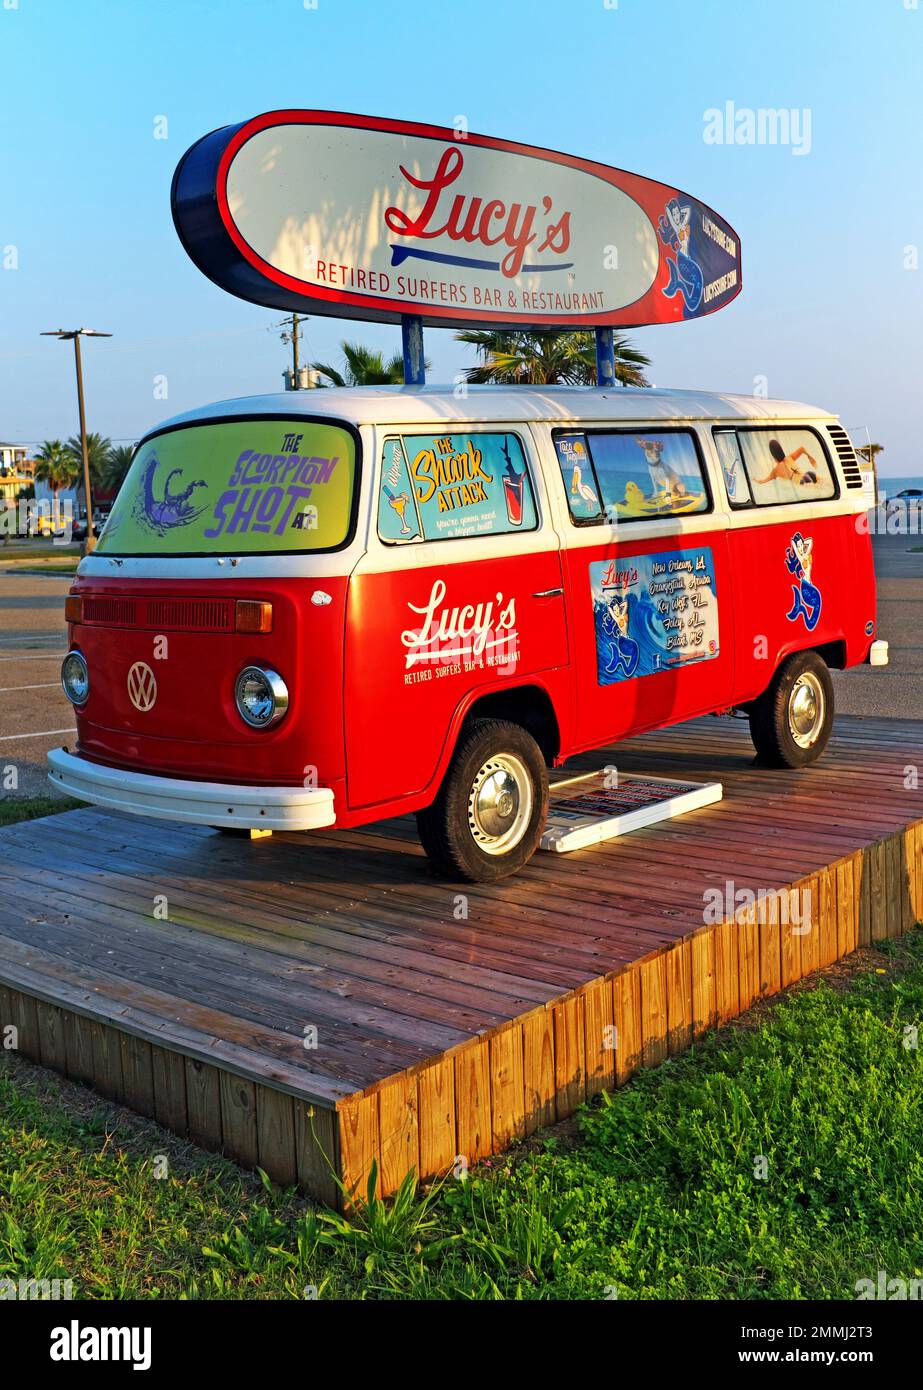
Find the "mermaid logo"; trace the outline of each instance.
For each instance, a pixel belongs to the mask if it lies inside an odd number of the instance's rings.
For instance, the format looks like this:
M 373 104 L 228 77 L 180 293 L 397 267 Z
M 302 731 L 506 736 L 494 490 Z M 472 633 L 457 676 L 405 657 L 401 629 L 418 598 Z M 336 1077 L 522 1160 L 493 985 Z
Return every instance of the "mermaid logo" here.
M 786 615 L 788 620 L 794 622 L 801 616 L 808 631 L 813 631 L 821 616 L 822 598 L 819 590 L 810 580 L 813 563 L 813 538 L 804 536 L 799 532 L 795 532 L 786 551 L 786 566 L 790 573 L 798 582 L 791 585 L 794 598 L 792 608 Z
M 625 677 L 633 676 L 639 664 L 640 650 L 638 642 L 629 635 L 629 601 L 627 593 L 616 591 L 609 599 L 601 615 L 600 627 L 603 643 L 600 655 L 605 674 L 613 678 L 620 673 Z
M 135 506 L 134 515 L 137 522 L 161 536 L 178 527 L 189 525 L 205 510 L 205 504 L 199 507 L 194 506 L 191 499 L 196 489 L 207 487 L 204 480 L 195 480 L 181 490 L 172 490 L 172 480 L 183 477 L 182 469 L 174 468 L 166 476 L 159 497 L 155 485 L 155 476 L 160 465 L 156 452 L 152 452 L 143 469 L 140 489 Z
M 676 254 L 666 258 L 669 269 L 669 280 L 663 291 L 664 297 L 673 298 L 678 293 L 682 294 L 687 314 L 693 314 L 700 307 L 704 290 L 704 277 L 700 266 L 691 256 L 691 206 L 682 206 L 674 197 L 666 206 L 665 213 L 659 219 L 659 233 L 661 241 Z

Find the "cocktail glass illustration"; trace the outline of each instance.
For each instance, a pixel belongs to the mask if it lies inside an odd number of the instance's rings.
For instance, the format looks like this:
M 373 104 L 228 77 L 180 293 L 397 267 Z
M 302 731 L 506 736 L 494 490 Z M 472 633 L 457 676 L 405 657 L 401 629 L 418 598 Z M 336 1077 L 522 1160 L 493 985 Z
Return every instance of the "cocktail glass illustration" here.
M 523 476 L 512 478 L 505 474 L 503 480 L 505 501 L 508 518 L 511 525 L 518 526 L 522 524 L 523 514 Z
M 405 514 L 409 499 L 406 493 L 395 494 L 389 490 L 387 496 L 389 505 L 394 509 L 401 523 L 401 534 L 406 535 L 412 534 L 412 530 L 406 523 Z

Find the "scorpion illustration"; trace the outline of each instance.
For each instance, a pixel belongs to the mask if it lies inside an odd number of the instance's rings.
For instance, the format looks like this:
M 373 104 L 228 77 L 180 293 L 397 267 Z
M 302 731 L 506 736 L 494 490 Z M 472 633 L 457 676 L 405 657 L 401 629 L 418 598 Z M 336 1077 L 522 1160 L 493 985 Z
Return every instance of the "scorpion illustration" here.
M 176 468 L 171 470 L 164 481 L 162 498 L 158 499 L 154 491 L 154 479 L 159 463 L 158 455 L 153 452 L 144 469 L 142 480 L 142 489 L 136 509 L 136 518 L 162 536 L 175 527 L 188 525 L 205 510 L 205 506 L 196 507 L 189 501 L 195 489 L 207 486 L 204 480 L 195 480 L 181 491 L 173 493 L 170 489 L 172 478 L 182 478 L 182 469 Z

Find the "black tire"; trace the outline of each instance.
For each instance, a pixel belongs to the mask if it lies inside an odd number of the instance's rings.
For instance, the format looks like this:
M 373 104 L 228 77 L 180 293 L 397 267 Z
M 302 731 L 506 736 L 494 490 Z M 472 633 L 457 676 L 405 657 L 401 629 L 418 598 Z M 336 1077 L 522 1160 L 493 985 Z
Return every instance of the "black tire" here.
M 792 655 L 782 662 L 767 689 L 749 708 L 750 732 L 760 761 L 769 766 L 796 768 L 805 766 L 819 757 L 828 742 L 834 715 L 834 698 L 832 682 L 826 663 L 815 651 L 803 651 Z
M 436 870 L 447 877 L 485 883 L 497 881 L 521 869 L 535 851 L 545 825 L 548 801 L 548 777 L 544 757 L 535 739 L 521 726 L 505 720 L 475 719 L 464 728 L 435 802 L 416 816 L 420 842 Z M 479 785 L 484 797 L 476 795 Z

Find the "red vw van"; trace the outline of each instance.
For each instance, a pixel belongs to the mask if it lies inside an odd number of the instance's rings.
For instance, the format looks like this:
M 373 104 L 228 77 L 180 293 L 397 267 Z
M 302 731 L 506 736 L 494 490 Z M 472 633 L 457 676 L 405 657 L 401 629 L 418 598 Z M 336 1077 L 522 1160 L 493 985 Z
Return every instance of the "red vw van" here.
M 761 760 L 797 768 L 820 755 L 834 716 L 830 669 L 887 658 L 875 638 L 875 584 L 865 512 L 871 503 L 853 448 L 835 417 L 809 406 L 738 397 L 648 390 L 470 388 L 463 396 L 432 388 L 375 388 L 256 397 L 211 405 L 157 428 L 143 440 L 94 553 L 82 561 L 67 603 L 70 641 L 61 676 L 78 721 L 76 750 L 50 753 L 50 779 L 77 798 L 131 812 L 235 830 L 349 827 L 414 811 L 426 854 L 447 875 L 489 882 L 519 869 L 536 849 L 548 807 L 547 768 L 579 752 L 709 712 L 745 710 Z

